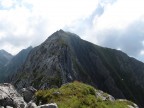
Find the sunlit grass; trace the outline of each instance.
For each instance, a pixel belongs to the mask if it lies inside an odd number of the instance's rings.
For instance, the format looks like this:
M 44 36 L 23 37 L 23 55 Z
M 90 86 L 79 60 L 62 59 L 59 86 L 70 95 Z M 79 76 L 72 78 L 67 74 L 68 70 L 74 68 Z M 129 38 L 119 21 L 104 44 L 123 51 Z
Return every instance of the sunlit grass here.
M 57 103 L 59 108 L 128 108 L 128 105 L 131 104 L 126 101 L 120 101 L 116 100 L 116 101 L 105 100 L 105 101 L 100 98 L 96 98 L 96 92 L 98 92 L 99 91 L 95 89 L 91 86 L 75 81 L 75 82 L 63 85 L 62 87 L 58 89 L 53 89 L 55 88 L 48 90 L 39 90 L 35 95 L 37 99 L 37 105 L 40 101 L 44 104 L 45 103 L 53 103 L 53 102 Z

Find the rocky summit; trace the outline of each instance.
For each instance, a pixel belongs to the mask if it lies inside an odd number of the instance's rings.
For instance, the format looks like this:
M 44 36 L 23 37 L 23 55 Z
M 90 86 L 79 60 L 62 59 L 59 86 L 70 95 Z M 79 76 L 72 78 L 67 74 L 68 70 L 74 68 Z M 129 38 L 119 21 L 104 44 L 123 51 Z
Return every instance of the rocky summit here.
M 91 85 L 98 89 L 102 90 L 110 94 L 116 98 L 125 98 L 134 102 L 138 104 L 142 108 L 144 107 L 144 101 L 143 103 L 144 97 L 144 63 L 141 62 L 135 59 L 130 57 L 121 51 L 113 49 L 101 47 L 93 44 L 87 41 L 81 39 L 78 35 L 68 32 L 62 31 L 64 30 L 59 30 L 51 35 L 47 40 L 40 45 L 32 49 L 28 55 L 26 60 L 20 70 L 11 78 L 11 82 L 19 89 L 25 87 L 33 86 L 38 89 L 53 88 L 53 87 L 57 88 L 66 83 L 71 82 L 75 80 L 81 81 Z

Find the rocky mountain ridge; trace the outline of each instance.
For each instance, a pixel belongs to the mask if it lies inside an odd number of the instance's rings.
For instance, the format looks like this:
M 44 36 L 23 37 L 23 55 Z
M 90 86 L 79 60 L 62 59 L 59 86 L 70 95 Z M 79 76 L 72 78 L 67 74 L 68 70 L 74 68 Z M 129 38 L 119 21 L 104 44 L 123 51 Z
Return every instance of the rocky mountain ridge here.
M 101 90 L 110 94 L 116 98 L 125 98 L 129 100 L 133 101 L 138 104 L 141 108 L 144 107 L 143 101 L 144 99 L 144 78 L 143 80 L 144 72 L 144 63 L 140 62 L 135 59 L 130 57 L 124 53 L 120 51 L 112 49 L 100 47 L 91 43 L 81 39 L 78 35 L 68 32 L 62 31 L 64 30 L 59 30 L 51 35 L 45 42 L 38 46 L 32 49 L 28 56 L 26 61 L 20 71 L 13 77 L 12 82 L 17 88 L 21 88 L 31 86 L 41 89 L 55 87 L 59 87 L 63 84 L 76 80 L 89 84 Z

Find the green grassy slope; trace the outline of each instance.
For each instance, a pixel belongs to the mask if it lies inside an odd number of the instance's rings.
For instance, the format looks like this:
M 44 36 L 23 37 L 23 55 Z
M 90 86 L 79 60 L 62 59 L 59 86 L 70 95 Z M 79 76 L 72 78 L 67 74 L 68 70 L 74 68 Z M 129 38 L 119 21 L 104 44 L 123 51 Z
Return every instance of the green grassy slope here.
M 108 99 L 108 94 L 101 92 L 98 90 L 97 90 L 91 86 L 87 85 L 86 84 L 75 81 L 76 82 L 66 84 L 64 85 L 60 88 L 55 88 L 48 90 L 41 90 L 35 93 L 37 94 L 35 94 L 37 101 L 37 105 L 40 102 L 44 103 L 42 104 L 55 102 L 57 103 L 59 108 L 129 108 L 128 105 L 134 106 L 133 105 L 133 103 L 129 101 L 125 101 L 113 100 Z M 100 94 L 99 96 L 96 94 Z

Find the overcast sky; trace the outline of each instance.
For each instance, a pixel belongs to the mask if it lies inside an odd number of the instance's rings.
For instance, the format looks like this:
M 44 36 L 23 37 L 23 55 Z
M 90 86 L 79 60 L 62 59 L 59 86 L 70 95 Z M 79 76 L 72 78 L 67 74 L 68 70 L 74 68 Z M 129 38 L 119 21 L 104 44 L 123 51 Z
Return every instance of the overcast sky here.
M 67 31 L 73 32 L 79 35 L 81 38 L 102 46 L 122 50 L 130 56 L 134 57 L 144 62 L 144 0 L 0 0 L 0 49 L 4 49 L 9 52 L 15 55 L 17 53 L 22 49 L 26 48 L 31 45 L 34 46 L 38 45 L 44 41 L 51 34 L 56 31 L 60 29 Z

